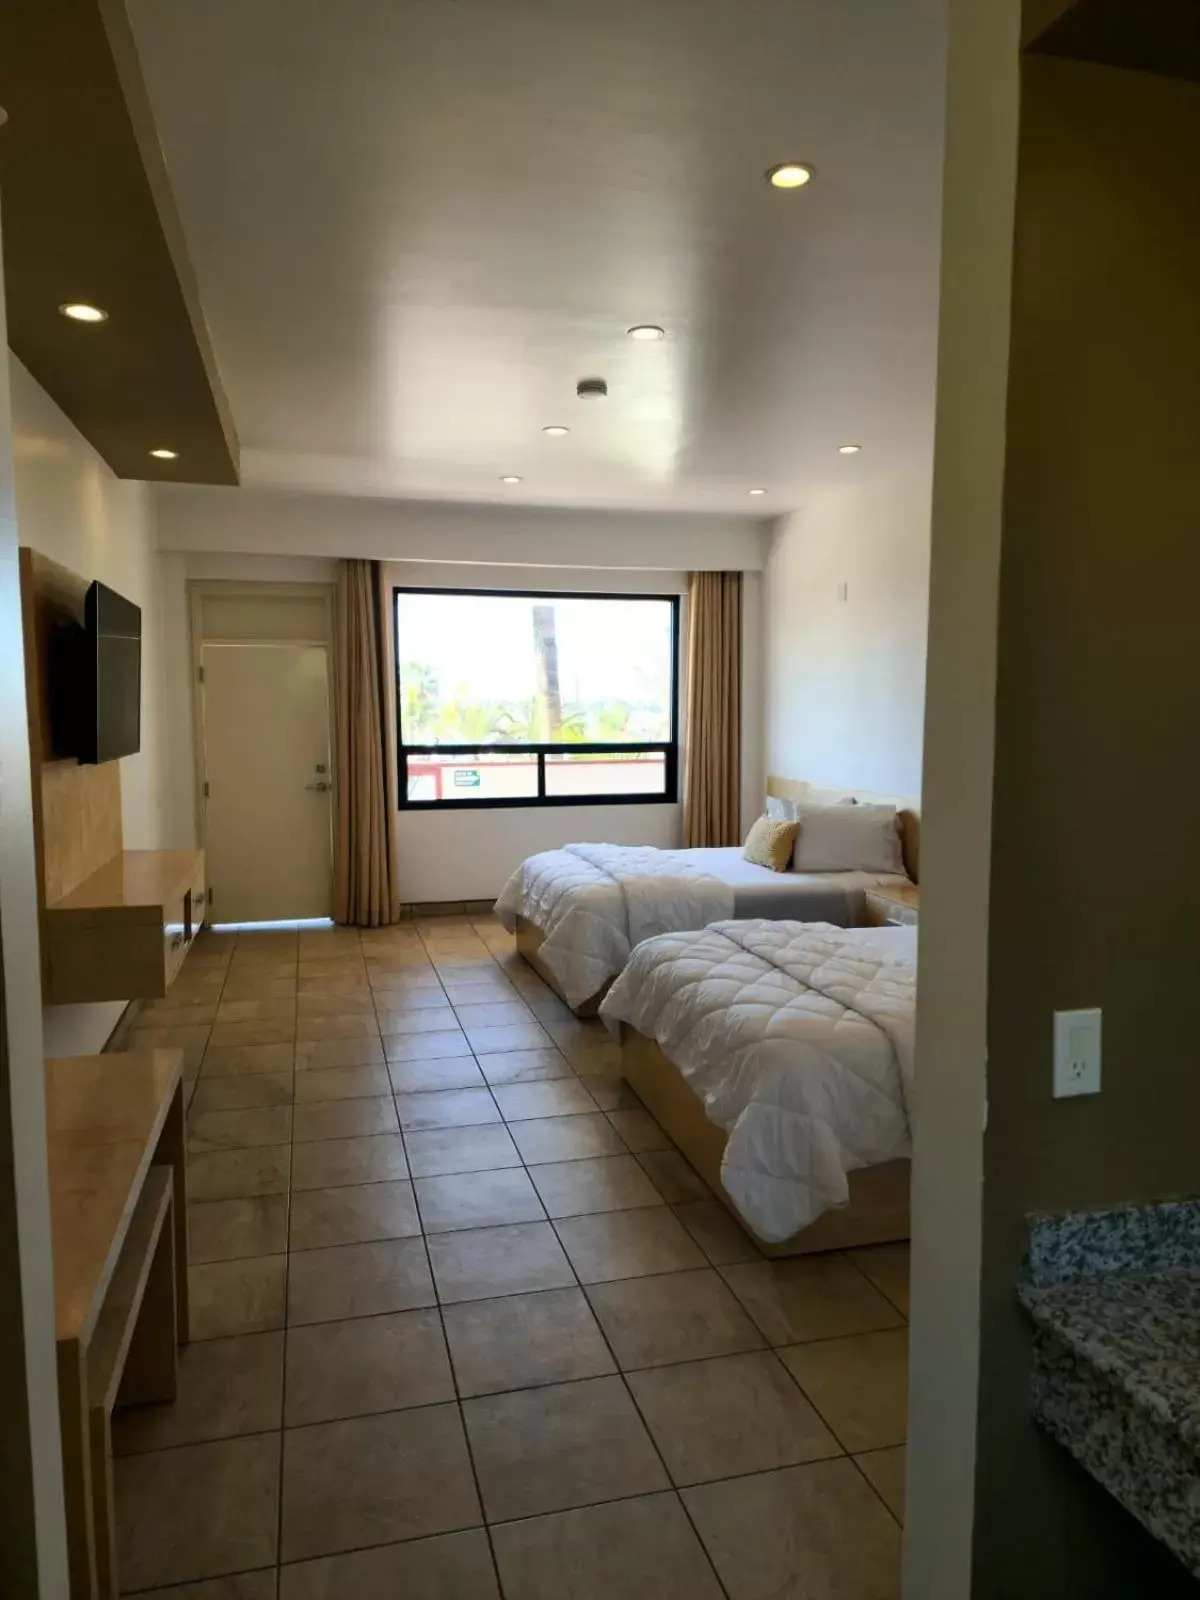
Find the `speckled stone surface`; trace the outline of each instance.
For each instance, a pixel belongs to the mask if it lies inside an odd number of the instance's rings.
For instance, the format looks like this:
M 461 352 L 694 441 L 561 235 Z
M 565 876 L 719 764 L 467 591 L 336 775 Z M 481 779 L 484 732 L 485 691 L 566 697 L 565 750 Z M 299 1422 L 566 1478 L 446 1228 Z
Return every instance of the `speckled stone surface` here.
M 1029 1275 L 1017 1292 L 1036 1325 L 1032 1399 L 1036 1419 L 1196 1575 L 1200 1577 L 1200 1203 L 1191 1201 L 1055 1218 L 1030 1218 Z

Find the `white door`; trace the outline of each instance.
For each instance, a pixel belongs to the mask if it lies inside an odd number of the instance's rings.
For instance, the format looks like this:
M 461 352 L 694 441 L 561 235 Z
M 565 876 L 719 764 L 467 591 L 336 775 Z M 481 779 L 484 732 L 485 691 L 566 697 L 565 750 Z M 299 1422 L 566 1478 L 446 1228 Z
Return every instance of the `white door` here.
M 280 643 L 205 644 L 202 649 L 207 873 L 213 892 L 213 921 L 222 922 L 289 920 L 329 916 L 331 900 L 332 835 L 328 651 L 321 645 Z

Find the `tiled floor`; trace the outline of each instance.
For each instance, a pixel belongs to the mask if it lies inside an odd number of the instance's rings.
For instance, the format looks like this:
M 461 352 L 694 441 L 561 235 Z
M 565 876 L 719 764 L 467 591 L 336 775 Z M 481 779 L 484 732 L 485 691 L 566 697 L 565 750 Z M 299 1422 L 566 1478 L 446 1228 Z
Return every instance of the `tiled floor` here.
M 194 1341 L 183 1353 L 177 1403 L 121 1413 L 116 1431 L 119 1532 L 124 1589 L 199 1600 L 720 1600 L 886 1600 L 898 1594 L 904 1459 L 907 1248 L 895 1246 L 776 1264 L 763 1259 L 620 1081 L 618 1051 L 597 1023 L 580 1024 L 515 956 L 509 938 L 491 919 L 452 918 L 372 934 L 328 929 L 204 936 L 173 989 L 129 1041 L 183 1046 L 192 1082 L 190 1180 Z

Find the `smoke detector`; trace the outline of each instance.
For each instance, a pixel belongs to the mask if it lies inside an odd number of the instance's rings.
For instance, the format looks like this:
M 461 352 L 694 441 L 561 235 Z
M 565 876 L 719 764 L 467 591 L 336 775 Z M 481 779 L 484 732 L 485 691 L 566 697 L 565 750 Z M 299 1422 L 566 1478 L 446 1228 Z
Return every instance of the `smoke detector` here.
M 579 380 L 576 387 L 577 396 L 582 399 L 607 397 L 608 387 L 606 380 L 598 377 L 586 377 Z

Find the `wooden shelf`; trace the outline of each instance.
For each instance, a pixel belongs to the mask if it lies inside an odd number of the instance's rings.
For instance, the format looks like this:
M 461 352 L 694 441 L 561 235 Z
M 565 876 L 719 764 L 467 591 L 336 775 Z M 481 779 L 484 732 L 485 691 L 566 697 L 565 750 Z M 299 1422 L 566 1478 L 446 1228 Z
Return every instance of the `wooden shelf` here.
M 207 912 L 203 851 L 169 851 L 125 851 L 112 858 L 63 896 L 47 905 L 44 914 L 46 998 L 51 1005 L 164 996 Z

